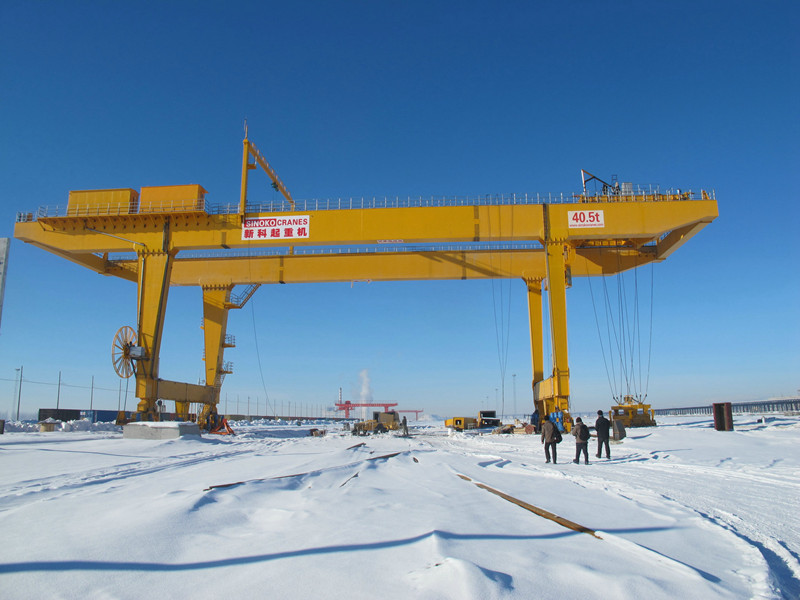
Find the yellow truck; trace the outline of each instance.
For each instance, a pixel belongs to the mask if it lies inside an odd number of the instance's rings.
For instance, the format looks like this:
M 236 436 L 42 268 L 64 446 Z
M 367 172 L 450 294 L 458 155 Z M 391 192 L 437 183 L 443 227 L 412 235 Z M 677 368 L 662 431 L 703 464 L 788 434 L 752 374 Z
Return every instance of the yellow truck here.
M 352 430 L 352 435 L 368 435 L 374 433 L 383 433 L 387 431 L 392 431 L 400 429 L 401 425 L 401 419 L 396 411 L 384 412 L 376 412 L 373 413 L 373 418 L 355 423 Z
M 474 429 L 491 428 L 502 426 L 501 420 L 496 417 L 496 411 L 492 410 L 480 411 L 478 418 L 466 417 L 455 417 L 445 420 L 445 426 L 456 431 L 462 431 Z

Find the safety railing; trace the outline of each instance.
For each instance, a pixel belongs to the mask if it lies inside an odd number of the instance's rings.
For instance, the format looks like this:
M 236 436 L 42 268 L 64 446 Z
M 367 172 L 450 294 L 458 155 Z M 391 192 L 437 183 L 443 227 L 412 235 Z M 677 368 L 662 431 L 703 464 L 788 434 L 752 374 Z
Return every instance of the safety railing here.
M 656 186 L 630 188 L 614 194 L 600 192 L 580 194 L 549 193 L 545 194 L 487 194 L 479 196 L 451 197 L 393 197 L 383 196 L 296 200 L 294 211 L 350 210 L 357 209 L 439 207 L 585 203 L 590 202 L 635 202 L 688 201 L 704 199 L 715 199 L 715 192 L 697 194 L 693 191 L 673 190 L 660 191 Z M 127 205 L 69 206 L 60 205 L 40 207 L 35 213 L 17 212 L 17 222 L 29 222 L 42 218 L 65 217 L 120 216 L 139 214 L 162 214 L 196 212 L 217 215 L 239 215 L 239 203 L 216 204 L 200 200 L 178 200 L 141 205 L 132 209 Z M 251 203 L 246 206 L 246 213 L 288 212 L 293 210 L 285 199 L 270 202 Z
M 562 193 L 534 194 L 488 194 L 480 196 L 452 197 L 357 197 L 326 199 L 295 200 L 294 211 L 370 209 L 381 208 L 405 208 L 467 206 L 521 205 L 538 204 L 562 204 L 586 202 L 631 202 L 682 201 L 699 200 L 702 196 L 691 191 L 671 190 L 660 192 L 657 187 L 649 186 L 636 188 L 619 194 L 566 194 Z M 246 212 L 253 213 L 285 212 L 291 210 L 287 202 L 279 201 L 247 204 Z M 229 214 L 238 212 L 238 205 L 214 205 L 209 212 L 217 214 Z
M 18 212 L 16 222 L 29 222 L 44 218 L 65 217 L 88 217 L 123 216 L 153 214 L 194 213 L 199 212 L 208 213 L 207 206 L 203 199 L 189 199 L 187 200 L 168 200 L 138 203 L 71 204 L 63 205 L 50 205 L 40 206 L 35 213 L 27 212 Z

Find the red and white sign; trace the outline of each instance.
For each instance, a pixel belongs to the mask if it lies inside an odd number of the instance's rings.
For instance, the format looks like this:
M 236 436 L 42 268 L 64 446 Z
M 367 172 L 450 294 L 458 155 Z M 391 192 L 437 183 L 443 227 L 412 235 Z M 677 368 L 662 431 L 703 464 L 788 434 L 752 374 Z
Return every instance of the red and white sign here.
M 310 215 L 291 215 L 289 216 L 275 216 L 252 218 L 245 219 L 242 228 L 242 240 L 249 241 L 257 241 L 280 240 L 308 238 L 310 229 Z
M 604 228 L 604 210 L 581 210 L 579 211 L 568 211 L 568 228 Z

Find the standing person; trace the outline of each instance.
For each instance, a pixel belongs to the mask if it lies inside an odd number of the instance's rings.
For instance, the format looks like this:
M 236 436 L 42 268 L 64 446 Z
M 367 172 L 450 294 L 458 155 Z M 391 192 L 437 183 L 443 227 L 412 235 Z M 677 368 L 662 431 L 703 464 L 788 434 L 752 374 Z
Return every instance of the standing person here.
M 531 417 L 531 423 L 534 427 L 534 431 L 535 433 L 539 433 L 539 413 L 538 408 L 535 408 L 535 409 Z
M 597 450 L 596 457 L 601 459 L 603 444 L 605 447 L 606 458 L 610 460 L 610 450 L 609 439 L 610 421 L 603 416 L 603 410 L 597 410 L 598 417 L 595 423 L 595 427 L 597 435 Z
M 555 424 L 549 419 L 550 415 L 547 415 L 542 425 L 541 434 L 541 438 L 545 451 L 546 463 L 551 463 L 551 448 L 552 450 L 552 462 L 557 465 L 557 443 L 558 431 Z
M 581 417 L 577 417 L 575 421 L 575 426 L 572 432 L 576 439 L 576 453 L 574 461 L 575 464 L 579 464 L 580 454 L 583 453 L 585 460 L 585 464 L 589 465 L 588 456 L 588 441 L 590 437 L 590 433 L 588 428 L 582 421 Z
M 407 417 L 403 415 L 402 424 L 403 434 L 406 438 L 409 435 L 408 430 Z

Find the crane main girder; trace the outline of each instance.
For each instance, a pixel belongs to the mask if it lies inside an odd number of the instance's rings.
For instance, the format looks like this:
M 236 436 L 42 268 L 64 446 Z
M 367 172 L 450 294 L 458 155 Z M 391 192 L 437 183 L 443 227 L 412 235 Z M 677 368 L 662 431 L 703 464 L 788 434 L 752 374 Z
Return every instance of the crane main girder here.
M 699 201 L 686 194 L 659 194 L 620 196 L 575 196 L 575 202 L 491 204 L 309 210 L 296 210 L 277 213 L 211 214 L 193 204 L 173 211 L 121 214 L 121 210 L 69 210 L 66 215 L 34 217 L 24 214 L 16 225 L 14 237 L 98 272 L 136 282 L 139 294 L 138 333 L 147 355 L 137 366 L 137 393 L 140 412 L 152 419 L 157 398 L 176 400 L 179 413 L 188 413 L 188 402 L 202 402 L 206 413 L 215 411 L 222 379 L 227 372 L 222 360 L 231 290 L 237 285 L 329 282 L 362 280 L 379 281 L 517 278 L 527 281 L 531 323 L 534 398 L 543 413 L 569 408 L 565 291 L 573 277 L 608 275 L 664 259 L 718 216 L 717 202 L 704 193 Z M 206 384 L 197 386 L 160 380 L 158 372 L 158 355 L 169 286 L 197 286 L 203 288 L 206 356 Z M 542 287 L 548 290 L 554 363 L 552 376 L 545 380 L 542 362 Z
M 239 250 L 265 247 L 340 246 L 394 242 L 405 245 L 480 242 L 545 242 L 545 214 L 549 217 L 549 238 L 572 242 L 624 241 L 636 247 L 655 242 L 666 235 L 682 228 L 701 228 L 718 216 L 716 200 L 695 201 L 595 202 L 588 209 L 586 203 L 377 208 L 364 208 L 340 210 L 308 210 L 310 237 L 278 240 L 243 238 L 239 216 L 229 214 L 219 215 L 202 212 L 90 216 L 44 216 L 28 222 L 17 222 L 15 237 L 77 255 L 129 252 L 138 248 L 161 248 L 164 223 L 170 223 L 170 248 L 176 252 L 195 250 Z M 603 212 L 605 226 L 601 227 L 569 228 L 568 213 L 576 211 Z M 295 217 L 292 212 L 247 215 L 252 218 Z

